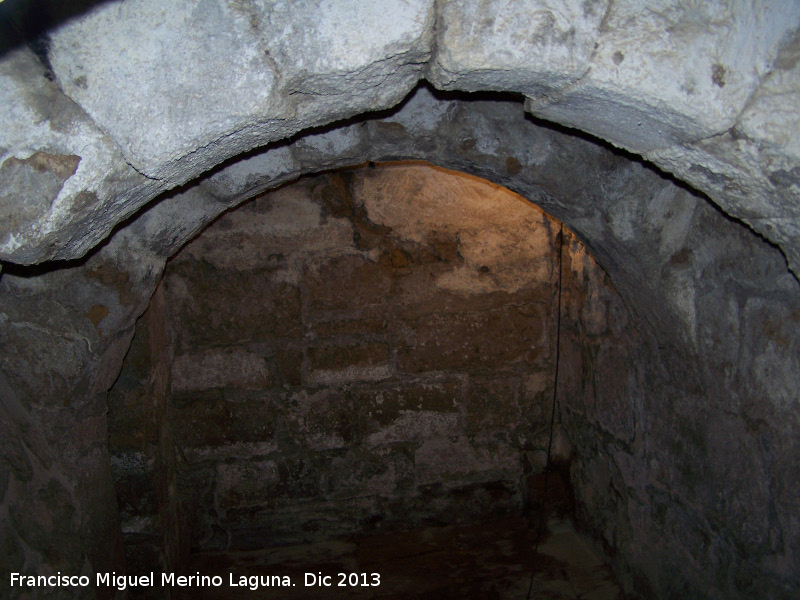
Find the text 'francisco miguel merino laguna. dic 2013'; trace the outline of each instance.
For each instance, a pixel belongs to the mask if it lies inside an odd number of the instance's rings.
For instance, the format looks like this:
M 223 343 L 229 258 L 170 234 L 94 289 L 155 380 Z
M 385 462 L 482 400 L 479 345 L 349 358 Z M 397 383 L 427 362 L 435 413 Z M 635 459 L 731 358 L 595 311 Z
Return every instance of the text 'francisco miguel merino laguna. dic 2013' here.
M 219 575 L 212 576 L 197 574 L 188 576 L 171 573 L 162 573 L 159 581 L 154 574 L 136 576 L 120 575 L 113 573 L 99 573 L 95 575 L 95 587 L 114 587 L 121 591 L 131 587 L 152 587 L 160 584 L 163 587 L 221 587 L 225 580 Z M 306 587 L 371 587 L 380 585 L 380 573 L 337 573 L 335 577 L 316 573 L 305 573 L 301 584 Z M 11 587 L 88 587 L 92 580 L 87 575 L 75 576 L 62 575 L 59 571 L 56 575 L 25 575 L 18 573 L 10 573 Z M 237 575 L 230 573 L 228 579 L 229 587 L 245 588 L 255 590 L 261 587 L 289 587 L 297 585 L 290 576 L 266 575 L 253 576 Z

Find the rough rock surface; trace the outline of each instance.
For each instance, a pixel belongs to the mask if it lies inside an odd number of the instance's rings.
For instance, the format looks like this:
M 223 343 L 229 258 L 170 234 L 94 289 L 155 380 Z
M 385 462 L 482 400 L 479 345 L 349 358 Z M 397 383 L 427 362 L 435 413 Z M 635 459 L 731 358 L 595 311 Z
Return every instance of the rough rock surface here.
M 511 0 L 477 0 L 457 1 L 447 0 L 437 3 L 438 16 L 435 59 L 427 66 L 425 77 L 439 88 L 469 91 L 488 90 L 514 91 L 533 97 L 549 96 L 585 77 L 596 45 L 600 26 L 608 9 L 608 1 L 531 2 L 523 6 Z
M 129 1 L 87 5 L 69 19 L 55 18 L 46 38 L 27 30 L 31 15 L 5 19 L 0 60 L 0 91 L 6 107 L 0 129 L 0 244 L 3 263 L 0 329 L 3 410 L 10 416 L 2 448 L 0 532 L 5 570 L 96 570 L 120 557 L 106 498 L 111 485 L 102 397 L 119 371 L 135 319 L 144 310 L 165 259 L 226 208 L 306 173 L 376 160 L 422 159 L 506 185 L 562 220 L 586 243 L 623 298 L 639 338 L 614 348 L 591 347 L 591 328 L 574 325 L 587 339 L 566 345 L 565 359 L 584 365 L 574 402 L 562 415 L 577 452 L 573 480 L 587 522 L 616 550 L 628 592 L 645 597 L 793 598 L 800 595 L 797 475 L 800 334 L 797 280 L 799 266 L 797 113 L 798 97 L 797 3 L 678 6 L 659 3 L 610 3 L 606 6 L 566 6 L 578 18 L 573 36 L 558 10 L 542 2 L 496 3 L 497 21 L 474 23 L 482 39 L 472 44 L 455 37 L 472 2 L 405 4 L 416 17 L 374 41 L 386 27 L 347 29 L 363 3 L 340 3 L 338 31 L 364 53 L 333 64 L 316 51 L 302 68 L 298 47 L 320 47 L 331 18 L 319 19 L 332 4 L 280 3 L 187 2 L 170 4 L 159 22 L 152 3 Z M 395 105 L 424 73 L 442 87 L 520 91 L 529 97 L 528 109 L 637 152 L 706 194 L 716 206 L 621 152 L 526 119 L 521 104 L 510 101 L 459 101 L 420 90 L 395 112 L 277 141 L 316 125 Z M 227 69 L 197 94 L 189 73 L 205 73 L 204 46 L 176 70 L 164 51 L 138 55 L 139 46 L 188 48 L 197 39 L 187 28 L 195 8 L 215 17 L 196 20 L 218 52 L 238 51 Z M 231 82 L 230 65 L 253 58 L 241 81 L 267 81 L 275 66 L 260 59 L 261 31 L 282 32 L 271 59 L 290 68 L 266 99 Z M 12 265 L 80 257 L 152 199 L 147 209 L 84 260 L 23 269 Z M 217 126 L 218 81 L 232 87 L 231 98 L 245 111 Z M 110 11 L 125 17 L 128 31 L 142 30 L 139 15 L 154 19 L 136 43 L 118 43 Z M 556 35 L 545 53 L 540 40 L 513 35 L 516 23 L 540 33 L 548 22 Z M 186 96 L 169 96 L 160 67 L 170 67 Z M 109 114 L 93 100 L 146 99 Z M 174 23 L 185 40 L 165 39 L 165 22 Z M 150 101 L 169 110 L 155 122 L 147 112 Z M 298 23 L 307 44 L 295 47 L 291 24 Z M 28 36 L 28 47 L 7 31 L 11 23 Z M 41 528 L 58 526 L 59 535 L 42 536 Z M 536 49 L 524 71 L 525 46 Z M 502 39 L 519 44 L 503 55 Z M 103 528 L 104 536 L 86 529 L 88 522 Z M 136 141 L 140 128 L 153 136 Z M 589 39 L 599 46 L 587 56 Z M 26 510 L 39 502 L 47 511 Z
M 503 515 L 542 500 L 528 497 L 528 480 L 540 470 L 546 449 L 553 366 L 553 286 L 557 257 L 553 246 L 558 224 L 519 196 L 484 181 L 427 166 L 397 165 L 311 178 L 262 196 L 220 218 L 172 259 L 163 280 L 163 296 L 140 321 L 137 338 L 151 339 L 152 315 L 167 306 L 170 356 L 136 344 L 123 365 L 123 375 L 110 392 L 111 440 L 127 438 L 127 444 L 112 443 L 112 464 L 118 464 L 116 485 L 126 497 L 123 514 L 130 568 L 147 571 L 145 542 L 158 549 L 161 539 L 145 539 L 137 524 L 159 522 L 157 451 L 149 462 L 139 458 L 145 445 L 127 432 L 157 430 L 165 425 L 132 426 L 133 407 L 153 394 L 154 373 L 171 371 L 170 421 L 180 457 L 175 479 L 194 551 L 247 550 L 435 523 L 448 524 Z M 595 265 L 588 277 L 601 278 L 603 272 Z
M 22 264 L 36 263 L 45 258 L 82 256 L 107 236 L 113 225 L 131 215 L 142 204 L 165 188 L 143 177 L 127 164 L 115 141 L 104 133 L 80 107 L 62 93 L 57 85 L 46 78 L 47 70 L 29 49 L 13 49 L 0 58 L 0 101 L 4 107 L 0 159 L 0 178 L 3 190 L 0 194 L 0 243 L 3 259 Z M 75 250 L 64 253 L 58 249 L 69 245 Z
M 421 158 L 486 177 L 515 189 L 573 226 L 606 269 L 630 310 L 641 341 L 600 352 L 576 340 L 583 373 L 593 374 L 574 401 L 596 407 L 566 428 L 577 449 L 573 480 L 588 524 L 620 553 L 617 567 L 630 593 L 662 597 L 701 585 L 712 585 L 708 595 L 735 596 L 740 586 L 752 597 L 754 588 L 730 580 L 725 573 L 736 572 L 759 583 L 766 596 L 791 597 L 798 585 L 791 565 L 796 564 L 797 512 L 793 467 L 797 459 L 796 378 L 798 367 L 797 285 L 778 252 L 740 226 L 728 221 L 703 200 L 647 168 L 601 146 L 526 121 L 519 103 L 442 101 L 423 88 L 393 115 L 320 133 L 243 158 L 175 195 L 165 198 L 119 232 L 92 260 L 109 255 L 135 275 L 143 257 L 170 255 L 212 217 L 193 202 L 218 211 L 305 171 L 390 158 Z M 710 436 L 723 447 L 733 439 L 767 470 L 750 486 L 750 477 L 727 478 L 730 461 L 708 453 Z M 768 517 L 776 541 L 751 547 L 739 528 L 743 517 L 756 508 Z M 68 305 L 72 302 L 68 286 L 51 287 L 50 280 L 5 274 L 3 284 L 32 286 Z M 60 372 L 80 374 L 82 367 L 60 359 L 41 364 L 42 380 Z M 681 514 L 668 513 L 648 503 L 656 492 L 683 508 Z M 715 544 L 700 557 L 693 527 L 700 526 Z M 709 483 L 684 466 L 716 461 Z M 105 340 L 131 327 L 133 315 L 126 317 L 104 332 Z M 140 295 L 148 296 L 155 279 L 131 275 Z M 62 331 L 75 327 L 67 315 L 50 320 Z M 717 508 L 716 494 L 740 508 L 738 512 Z M 333 229 L 307 243 L 319 244 L 342 233 Z M 6 377 L 19 377 L 21 367 L 5 361 Z M 609 505 L 603 499 L 611 482 L 620 493 Z M 660 564 L 695 564 L 694 568 L 653 569 Z M 97 474 L 93 487 L 109 485 L 108 475 Z M 269 291 L 281 304 L 292 301 L 277 289 Z M 724 423 L 731 428 L 729 438 L 714 438 Z M 774 331 L 775 341 L 757 337 L 757 331 Z M 243 259 L 233 251 L 230 265 Z M 37 416 L 46 425 L 53 417 Z M 692 416 L 703 407 L 700 421 Z M 712 566 L 725 563 L 731 571 Z
M 96 572 L 124 571 L 125 564 L 108 449 L 106 394 L 118 375 L 121 363 L 129 348 L 135 321 L 148 304 L 149 298 L 163 268 L 164 260 L 150 255 L 121 234 L 85 261 L 30 273 L 12 268 L 4 270 L 0 284 L 0 400 L 3 427 L 2 458 L 0 465 L 0 535 L 4 541 L 0 561 L 1 570 L 29 575 L 65 573 L 92 576 Z M 45 590 L 42 597 L 65 598 L 113 598 L 115 591 L 80 587 Z M 0 584 L 0 594 L 8 598 L 27 597 L 28 589 L 9 589 L 7 577 Z
M 79 19 L 72 20 L 51 33 L 48 53 L 55 77 L 68 97 L 73 98 L 121 147 L 127 161 L 147 176 L 179 183 L 217 164 L 220 160 L 318 124 L 396 103 L 418 82 L 420 67 L 429 57 L 432 5 L 424 0 L 398 3 L 390 0 L 369 2 L 321 0 L 300 5 L 275 2 L 178 2 L 167 9 L 157 0 L 129 0 L 101 4 Z M 97 56 L 114 56 L 120 47 L 126 48 L 125 59 L 110 70 Z M 217 145 L 226 149 L 208 154 L 197 149 Z M 341 36 L 346 30 L 358 35 Z
M 80 148 L 81 171 L 53 201 L 7 227 L 0 257 L 21 264 L 81 256 L 114 226 L 156 195 L 181 184 L 230 157 L 319 125 L 394 105 L 424 76 L 445 89 L 510 91 L 526 95 L 532 113 L 594 134 L 634 152 L 646 152 L 649 159 L 712 196 L 726 211 L 781 247 L 797 275 L 800 242 L 794 211 L 799 186 L 792 177 L 800 159 L 788 139 L 796 138 L 797 72 L 796 48 L 800 9 L 795 2 L 706 3 L 701 7 L 634 2 L 591 2 L 497 1 L 331 2 L 180 2 L 167 8 L 152 0 L 99 3 L 71 18 L 53 19 L 39 71 L 19 64 L 37 60 L 26 50 L 5 52 L 0 69 L 8 75 L 0 87 L 15 110 L 5 115 L 0 160 L 27 160 L 32 153 L 66 145 L 56 128 L 43 129 L 42 123 L 85 123 L 87 140 L 67 145 Z M 120 179 L 109 174 L 110 164 L 120 171 L 132 166 L 152 180 L 116 187 L 100 184 Z M 26 183 L 5 175 L 13 206 L 25 195 Z M 42 118 L 35 108 L 43 86 L 51 88 L 48 113 Z M 702 143 L 733 132 L 733 143 Z M 32 19 L 23 9 L 13 24 Z M 45 235 L 60 230 L 72 230 L 72 235 Z M 757 195 L 748 193 L 755 175 Z M 59 85 L 44 83 L 43 74 Z

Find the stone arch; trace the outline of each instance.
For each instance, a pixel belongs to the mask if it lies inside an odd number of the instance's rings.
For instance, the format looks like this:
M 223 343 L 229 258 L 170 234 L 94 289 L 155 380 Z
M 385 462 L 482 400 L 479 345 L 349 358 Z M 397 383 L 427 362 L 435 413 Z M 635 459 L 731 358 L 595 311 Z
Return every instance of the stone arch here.
M 2 243 L 3 260 L 25 264 L 80 256 L 106 235 L 113 226 L 161 192 L 191 180 L 221 162 L 255 147 L 340 119 L 396 105 L 423 77 L 442 90 L 491 90 L 521 93 L 531 114 L 589 132 L 645 157 L 706 193 L 725 210 L 780 246 L 794 266 L 793 228 L 776 214 L 796 203 L 793 169 L 798 157 L 787 126 L 796 127 L 793 115 L 795 32 L 800 14 L 793 4 L 724 7 L 713 3 L 700 9 L 645 10 L 647 18 L 627 19 L 639 6 L 604 2 L 555 8 L 544 2 L 521 6 L 501 0 L 481 6 L 492 18 L 476 18 L 479 4 L 472 2 L 375 3 L 339 10 L 330 2 L 285 14 L 270 5 L 185 4 L 166 12 L 153 0 L 136 0 L 120 4 L 102 2 L 80 14 L 53 18 L 43 65 L 32 52 L 8 42 L 4 63 L 4 103 L 21 108 L 4 144 L 6 157 L 46 148 L 51 156 L 80 156 L 78 168 L 23 223 L 9 222 Z M 347 36 L 341 33 L 361 22 L 378 29 L 384 19 L 393 26 L 381 35 Z M 135 50 L 108 70 L 105 57 L 115 57 L 121 45 Z M 208 88 L 199 75 L 215 76 L 218 85 Z M 36 128 L 45 119 L 54 124 L 49 133 Z M 296 50 L 298 30 L 308 54 Z M 624 52 L 635 39 L 637 52 Z M 212 36 L 214 30 L 230 32 L 227 36 Z M 11 41 L 19 32 L 6 31 Z
M 567 404 L 565 419 L 578 433 L 575 443 L 588 459 L 577 466 L 587 493 L 604 485 L 615 491 L 604 500 L 601 519 L 586 517 L 610 545 L 632 552 L 622 568 L 629 590 L 646 595 L 672 594 L 677 584 L 663 574 L 689 559 L 704 565 L 712 556 L 699 557 L 686 548 L 693 536 L 712 538 L 726 560 L 737 561 L 732 538 L 722 540 L 715 528 L 732 529 L 743 520 L 770 521 L 764 513 L 733 511 L 725 519 L 699 522 L 691 511 L 669 514 L 693 529 L 668 542 L 654 541 L 648 534 L 624 532 L 606 518 L 615 513 L 623 523 L 648 503 L 661 476 L 689 497 L 698 477 L 706 477 L 724 487 L 721 474 L 712 469 L 704 474 L 672 461 L 699 460 L 708 452 L 722 452 L 728 435 L 750 458 L 739 465 L 742 472 L 764 470 L 763 458 L 754 454 L 753 441 L 740 435 L 742 423 L 722 417 L 737 389 L 719 387 L 719 374 L 737 362 L 738 342 L 725 351 L 707 332 L 725 330 L 734 320 L 753 328 L 760 317 L 741 315 L 752 304 L 772 303 L 770 297 L 785 285 L 794 288 L 779 252 L 724 216 L 702 196 L 624 153 L 526 118 L 517 100 L 502 98 L 475 100 L 438 97 L 423 86 L 392 114 L 330 128 L 230 164 L 182 195 L 163 200 L 137 227 L 151 221 L 173 227 L 180 221 L 154 215 L 182 213 L 181 204 L 194 202 L 205 192 L 217 199 L 228 195 L 235 202 L 265 188 L 256 178 L 237 175 L 269 172 L 271 181 L 289 180 L 320 165 L 331 168 L 400 159 L 424 160 L 484 178 L 518 192 L 573 227 L 603 265 L 633 313 L 640 337 L 618 348 L 592 348 L 591 340 L 571 339 L 571 359 L 593 374 L 592 380 L 567 387 L 577 400 Z M 687 436 L 686 448 L 677 454 L 647 448 L 666 444 L 681 427 Z M 687 425 L 679 415 L 698 411 L 713 425 Z M 764 388 L 768 383 L 749 365 L 751 384 Z M 645 543 L 652 553 L 638 562 L 633 549 Z M 561 178 L 581 164 L 581 179 Z M 699 581 L 704 567 L 679 579 Z M 788 398 L 792 392 L 786 386 L 777 394 Z M 642 366 L 630 370 L 635 355 Z M 651 470 L 653 462 L 671 466 Z M 426 115 L 425 125 L 418 125 L 419 115 Z M 275 174 L 276 161 L 286 171 Z M 175 239 L 174 232 L 155 239 Z M 621 369 L 627 372 L 622 381 L 616 378 Z M 608 437 L 599 450 L 596 439 Z M 654 555 L 661 566 L 651 569 Z M 616 447 L 613 460 L 605 453 Z
M 545 3 L 457 2 L 366 3 L 342 12 L 326 1 L 291 14 L 248 3 L 187 3 L 165 12 L 156 0 L 104 3 L 51 29 L 45 53 L 10 44 L 0 59 L 0 96 L 12 110 L 0 144 L 3 280 L 3 390 L 15 484 L 4 503 L 11 564 L 68 564 L 73 553 L 100 569 L 113 555 L 113 512 L 96 500 L 109 494 L 102 444 L 102 395 L 116 376 L 135 319 L 144 309 L 167 256 L 223 209 L 304 172 L 374 160 L 416 158 L 486 177 L 531 199 L 574 229 L 593 251 L 642 323 L 647 377 L 628 383 L 629 408 L 650 434 L 636 441 L 608 438 L 598 468 L 622 499 L 621 527 L 603 531 L 632 565 L 628 588 L 666 597 L 682 586 L 708 596 L 796 595 L 797 547 L 796 501 L 798 331 L 797 232 L 797 4 L 655 9 L 637 20 L 638 3 L 576 3 L 560 10 Z M 519 92 L 533 115 L 595 134 L 642 156 L 708 195 L 705 199 L 625 154 L 526 119 L 519 102 L 449 100 L 420 89 L 398 112 L 347 124 L 340 120 L 396 105 L 423 77 L 442 90 Z M 38 498 L 42 515 L 58 505 L 72 515 L 55 558 L 36 553 L 49 542 L 36 536 L 37 514 L 23 508 L 29 498 Z M 678 558 L 662 569 L 637 562 L 638 548 L 649 543 Z M 347 31 L 387 19 L 394 25 L 384 36 L 342 36 Z M 116 231 L 105 246 L 86 257 L 86 253 L 155 198 L 160 200 Z M 54 260 L 78 261 L 38 271 L 16 267 Z M 675 576 L 677 559 L 694 566 L 687 575 Z M 62 482 L 90 482 L 85 491 L 69 491 Z M 122 46 L 129 50 L 126 60 L 106 62 Z M 746 458 L 735 465 L 727 457 L 732 446 Z M 310 49 L 308 57 L 295 49 L 298 34 Z M 209 87 L 196 74 L 223 76 Z M 644 529 L 666 533 L 656 541 Z

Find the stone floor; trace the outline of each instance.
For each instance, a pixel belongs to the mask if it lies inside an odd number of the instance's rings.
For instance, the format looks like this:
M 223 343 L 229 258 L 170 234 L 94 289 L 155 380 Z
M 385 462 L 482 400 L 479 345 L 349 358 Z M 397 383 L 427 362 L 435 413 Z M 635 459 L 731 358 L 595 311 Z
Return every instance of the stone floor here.
M 536 532 L 523 518 L 516 517 L 474 525 L 422 528 L 349 540 L 237 553 L 209 553 L 194 556 L 191 572 L 206 575 L 219 574 L 224 578 L 221 587 L 192 587 L 192 597 L 201 600 L 244 598 L 255 600 L 322 598 L 404 600 L 480 599 L 484 600 L 525 599 L 528 591 Z M 530 598 L 540 600 L 615 600 L 623 598 L 612 573 L 591 542 L 577 532 L 569 520 L 550 520 L 535 562 L 536 571 Z M 258 589 L 252 589 L 256 576 L 278 576 L 291 586 L 265 586 L 258 582 Z M 339 573 L 349 574 L 356 586 L 338 586 L 343 577 Z M 329 576 L 330 587 L 318 585 L 324 576 Z M 241 577 L 251 578 L 245 586 Z

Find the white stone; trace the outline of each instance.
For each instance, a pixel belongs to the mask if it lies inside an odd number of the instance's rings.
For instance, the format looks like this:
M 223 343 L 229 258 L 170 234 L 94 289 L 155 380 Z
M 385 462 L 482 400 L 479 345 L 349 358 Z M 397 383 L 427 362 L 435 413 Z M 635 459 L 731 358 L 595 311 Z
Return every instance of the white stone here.
M 243 127 L 256 115 L 290 116 L 272 98 L 276 77 L 275 70 L 258 35 L 244 17 L 222 2 L 194 1 L 166 4 L 155 0 L 128 0 L 101 4 L 80 19 L 69 21 L 51 34 L 52 46 L 50 59 L 59 82 L 65 92 L 87 110 L 94 120 L 120 144 L 126 157 L 136 168 L 153 176 L 161 176 L 161 166 Z
M 60 156 L 76 156 L 81 158 L 77 168 L 47 205 L 33 206 L 31 190 L 16 189 L 5 181 L 0 195 L 0 256 L 5 260 L 26 263 L 54 258 L 61 246 L 72 236 L 76 236 L 75 247 L 84 252 L 100 241 L 118 221 L 135 209 L 138 184 L 142 185 L 142 178 L 125 163 L 119 149 L 79 108 L 59 91 L 57 86 L 46 80 L 44 68 L 29 49 L 15 49 L 0 57 L 0 103 L 4 108 L 0 121 L 0 166 L 10 159 L 25 160 L 37 152 Z M 21 213 L 27 217 L 27 222 L 17 224 Z M 95 203 L 86 201 L 93 195 L 100 200 Z
M 437 87 L 472 91 L 489 89 L 517 91 L 531 95 L 551 92 L 575 81 L 585 74 L 593 50 L 599 25 L 606 10 L 606 1 L 588 2 L 581 0 L 554 1 L 544 0 L 470 0 L 462 1 L 446 0 L 438 3 L 439 9 L 437 52 L 426 75 Z
M 796 65 L 791 71 L 776 70 L 768 76 L 739 119 L 737 128 L 748 137 L 765 145 L 767 150 L 790 157 L 796 162 L 800 162 L 800 138 L 796 135 L 800 128 L 800 67 Z
M 795 273 L 800 272 L 800 239 L 795 225 L 800 204 L 800 122 L 796 32 L 800 24 L 800 3 L 738 0 L 731 2 L 679 3 L 660 0 L 621 0 L 613 3 L 488 0 L 408 1 L 306 0 L 302 2 L 191 0 L 166 4 L 151 0 L 100 3 L 49 32 L 51 48 L 48 54 L 58 85 L 45 80 L 46 68 L 27 50 L 10 51 L 0 58 L 0 98 L 6 108 L 0 125 L 0 158 L 24 159 L 36 151 L 81 156 L 79 167 L 49 206 L 28 207 L 18 228 L 7 225 L 0 235 L 0 258 L 22 264 L 80 257 L 151 199 L 232 157 L 319 125 L 396 105 L 424 73 L 441 89 L 522 91 L 534 115 L 589 132 L 640 154 L 709 195 L 720 207 L 781 247 Z M 205 192 L 229 206 L 316 168 L 334 168 L 367 157 L 363 137 L 354 130 L 317 132 L 235 164 L 203 181 Z M 426 92 L 416 95 L 393 121 L 426 136 L 453 106 Z M 475 136 L 476 149 L 490 156 L 517 153 L 520 142 L 539 152 L 522 162 L 530 166 L 546 163 L 549 150 L 513 135 L 498 136 L 489 118 L 485 134 Z M 210 219 L 221 209 L 204 197 L 200 204 L 182 203 L 192 214 L 208 209 Z M 187 227 L 147 227 L 163 240 Z M 6 197 L 32 197 L 16 183 L 6 183 Z
M 678 141 L 689 142 L 721 133 L 733 125 L 774 60 L 783 37 L 799 24 L 800 7 L 799 3 L 737 0 L 728 4 L 706 2 L 681 4 L 659 0 L 622 0 L 612 3 L 604 20 L 588 73 L 576 84 L 556 94 L 530 98 L 527 108 L 538 116 L 587 131 L 634 152 L 640 152 L 670 145 Z
M 220 161 L 256 145 L 283 138 L 303 128 L 326 122 L 332 113 L 348 114 L 382 106 L 363 106 L 363 98 L 384 99 L 385 107 L 397 102 L 418 79 L 422 63 L 427 59 L 433 20 L 430 4 L 423 0 L 400 3 L 390 1 L 226 2 L 219 0 L 191 0 L 167 5 L 157 0 L 128 0 L 100 5 L 81 18 L 70 21 L 53 32 L 50 59 L 60 84 L 122 148 L 128 161 L 150 177 L 168 177 L 180 183 Z M 333 106 L 318 107 L 321 98 L 336 96 Z M 374 90 L 367 94 L 352 94 L 358 88 Z M 241 140 L 228 137 L 239 132 Z

